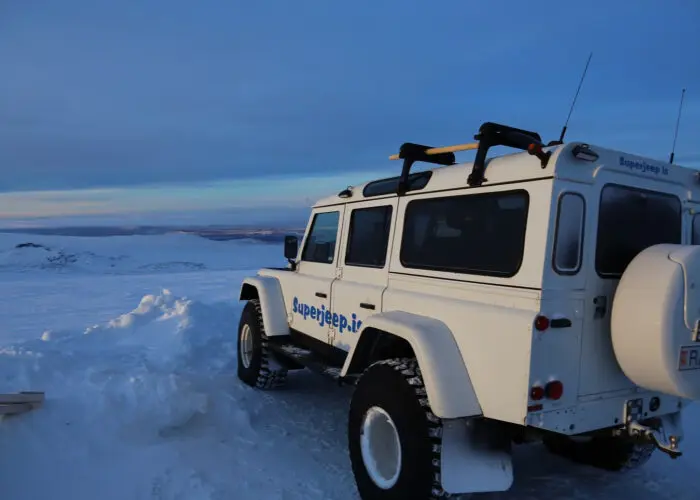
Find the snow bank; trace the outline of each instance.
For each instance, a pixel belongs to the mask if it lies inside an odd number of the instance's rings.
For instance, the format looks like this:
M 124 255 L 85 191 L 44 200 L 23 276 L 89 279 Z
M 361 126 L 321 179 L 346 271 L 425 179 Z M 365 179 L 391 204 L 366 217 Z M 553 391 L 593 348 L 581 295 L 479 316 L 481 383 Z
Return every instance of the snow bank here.
M 3 379 L 0 388 L 10 391 L 17 387 L 48 387 L 48 397 L 60 406 L 68 402 L 86 418 L 102 420 L 100 425 L 105 432 L 123 432 L 130 427 L 140 434 L 155 437 L 165 429 L 183 424 L 199 413 L 206 413 L 209 402 L 208 395 L 197 388 L 197 380 L 203 377 L 213 378 L 227 371 L 230 375 L 235 357 L 235 337 L 236 309 L 224 304 L 209 306 L 173 296 L 167 289 L 158 294 L 145 296 L 134 310 L 105 323 L 91 326 L 82 331 L 45 331 L 39 340 L 0 349 Z
M 56 498 L 53 492 L 61 491 L 58 498 L 171 499 L 276 498 L 280 499 L 355 498 L 348 467 L 339 478 L 325 471 L 315 477 L 329 451 L 341 462 L 346 459 L 342 433 L 338 433 L 339 442 L 331 445 L 324 434 L 330 429 L 341 430 L 347 401 L 322 402 L 323 393 L 292 396 L 292 403 L 281 390 L 279 400 L 241 384 L 236 377 L 235 331 L 241 307 L 235 302 L 203 303 L 165 290 L 144 296 L 132 311 L 78 330 L 46 330 L 37 338 L 0 347 L 0 392 L 35 389 L 47 391 L 44 407 L 0 423 L 0 446 L 12 453 L 0 453 L 0 477 L 4 498 L 21 499 Z M 321 412 L 310 419 L 303 415 L 309 403 Z M 310 389 L 326 382 L 311 378 Z M 291 438 L 295 425 L 300 435 Z M 332 424 L 327 423 L 330 409 Z

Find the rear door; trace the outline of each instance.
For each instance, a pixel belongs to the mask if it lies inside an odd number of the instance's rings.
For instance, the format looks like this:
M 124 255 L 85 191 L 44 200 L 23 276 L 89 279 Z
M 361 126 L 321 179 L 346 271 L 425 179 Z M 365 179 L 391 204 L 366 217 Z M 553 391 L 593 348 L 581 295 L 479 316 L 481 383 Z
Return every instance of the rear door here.
M 650 246 L 661 243 L 679 243 L 683 242 L 683 222 L 682 192 L 679 187 L 669 184 L 652 184 L 636 177 L 616 175 L 603 171 L 598 177 L 596 185 L 590 186 L 586 230 L 587 243 L 585 256 L 589 271 L 586 278 L 584 329 L 582 337 L 579 395 L 601 394 L 633 388 L 634 384 L 623 374 L 613 351 L 610 326 L 611 310 L 615 292 L 621 276 L 629 263 L 638 253 Z
M 397 198 L 376 200 L 348 205 L 345 219 L 347 228 L 344 234 L 340 256 L 341 268 L 337 279 L 333 282 L 332 297 L 333 322 L 331 326 L 332 344 L 346 352 L 356 343 L 362 324 L 368 316 L 382 311 L 382 298 L 388 282 L 388 262 L 389 248 L 394 227 Z

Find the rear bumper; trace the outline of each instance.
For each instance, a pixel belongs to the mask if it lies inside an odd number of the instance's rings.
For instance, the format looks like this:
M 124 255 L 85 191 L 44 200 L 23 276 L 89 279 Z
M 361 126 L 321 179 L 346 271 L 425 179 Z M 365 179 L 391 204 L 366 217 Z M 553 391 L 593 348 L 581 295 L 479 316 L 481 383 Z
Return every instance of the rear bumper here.
M 547 409 L 535 412 L 529 412 L 526 418 L 526 425 L 536 428 L 568 435 L 574 435 L 602 429 L 617 427 L 625 424 L 626 403 L 630 400 L 642 400 L 642 413 L 635 418 L 640 420 L 674 413 L 691 403 L 687 400 L 669 395 L 646 391 L 629 393 L 613 397 L 603 395 L 580 398 L 577 405 L 555 409 Z M 654 397 L 659 398 L 660 404 L 656 411 L 652 411 L 650 407 L 651 402 Z

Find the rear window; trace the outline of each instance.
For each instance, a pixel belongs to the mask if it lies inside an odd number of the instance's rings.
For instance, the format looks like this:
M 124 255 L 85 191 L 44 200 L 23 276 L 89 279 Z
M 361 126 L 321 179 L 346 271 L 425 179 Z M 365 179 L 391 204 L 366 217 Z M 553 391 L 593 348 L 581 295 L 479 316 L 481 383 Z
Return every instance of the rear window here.
M 637 254 L 652 245 L 666 243 L 681 243 L 682 237 L 681 221 L 681 204 L 678 197 L 663 193 L 615 185 L 606 185 L 602 190 L 600 202 L 595 263 L 598 274 L 603 277 L 618 278 Z
M 526 191 L 519 190 L 500 193 L 476 194 L 454 196 L 411 201 L 407 206 L 400 254 L 402 265 L 407 268 L 421 269 L 503 277 L 513 277 L 520 268 L 524 252 L 526 228 L 529 204 L 529 197 Z

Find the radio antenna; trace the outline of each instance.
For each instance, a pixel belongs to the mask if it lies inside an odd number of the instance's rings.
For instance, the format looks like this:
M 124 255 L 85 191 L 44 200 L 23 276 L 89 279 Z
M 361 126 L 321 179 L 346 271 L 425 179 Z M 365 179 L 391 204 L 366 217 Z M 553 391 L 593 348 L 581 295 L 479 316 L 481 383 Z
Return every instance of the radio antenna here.
M 687 89 L 683 88 L 682 91 L 675 130 L 672 149 L 670 156 L 669 163 L 673 164 L 677 138 L 679 129 L 679 125 L 680 121 L 684 98 L 684 95 Z
M 558 144 L 563 144 L 564 139 L 567 129 L 570 118 L 574 109 L 575 104 L 577 99 L 583 82 L 587 72 L 592 55 L 592 51 L 589 56 L 582 75 L 576 92 L 573 100 L 565 123 L 562 129 Z

